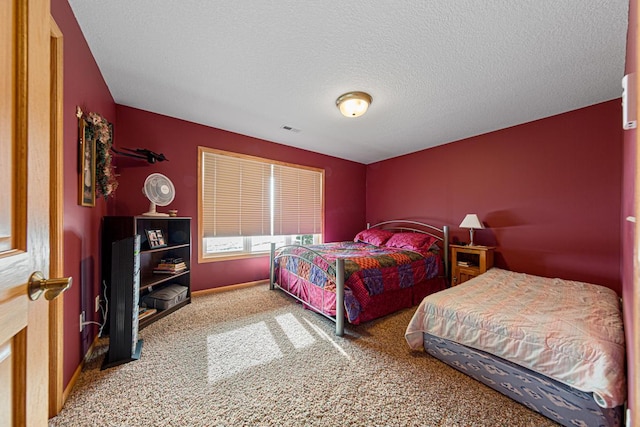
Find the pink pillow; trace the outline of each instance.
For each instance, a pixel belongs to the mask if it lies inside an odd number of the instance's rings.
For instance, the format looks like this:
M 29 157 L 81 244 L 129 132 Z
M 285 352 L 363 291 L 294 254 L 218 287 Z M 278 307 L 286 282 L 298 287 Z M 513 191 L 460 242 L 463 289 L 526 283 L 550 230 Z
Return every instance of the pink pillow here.
M 386 243 L 384 246 L 417 251 L 422 251 L 429 250 L 431 247 L 437 240 L 436 238 L 427 234 L 403 232 L 405 233 L 395 233 Z
M 367 243 L 378 246 L 382 246 L 394 233 L 381 229 L 367 229 L 360 232 L 355 236 L 354 241 Z

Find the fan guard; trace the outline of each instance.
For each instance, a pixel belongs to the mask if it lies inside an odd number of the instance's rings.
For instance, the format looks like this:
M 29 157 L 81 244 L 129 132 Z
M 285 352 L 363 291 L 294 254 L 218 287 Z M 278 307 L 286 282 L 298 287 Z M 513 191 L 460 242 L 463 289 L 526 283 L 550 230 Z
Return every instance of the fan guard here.
M 166 213 L 158 213 L 155 206 L 165 206 L 169 204 L 174 200 L 175 194 L 175 187 L 169 178 L 162 174 L 158 173 L 151 173 L 145 180 L 142 191 L 149 200 L 150 204 L 149 211 L 141 215 L 146 216 L 170 216 Z

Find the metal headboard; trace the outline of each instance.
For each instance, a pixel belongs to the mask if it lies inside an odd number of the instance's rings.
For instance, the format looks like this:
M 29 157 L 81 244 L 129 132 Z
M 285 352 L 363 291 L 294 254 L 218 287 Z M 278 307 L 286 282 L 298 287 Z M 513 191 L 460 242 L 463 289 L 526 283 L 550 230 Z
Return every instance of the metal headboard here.
M 378 228 L 427 234 L 437 239 L 442 244 L 445 278 L 448 282 L 449 278 L 449 227 L 445 225 L 441 228 L 433 225 L 418 221 L 410 220 L 388 220 L 371 225 L 367 223 L 367 228 Z

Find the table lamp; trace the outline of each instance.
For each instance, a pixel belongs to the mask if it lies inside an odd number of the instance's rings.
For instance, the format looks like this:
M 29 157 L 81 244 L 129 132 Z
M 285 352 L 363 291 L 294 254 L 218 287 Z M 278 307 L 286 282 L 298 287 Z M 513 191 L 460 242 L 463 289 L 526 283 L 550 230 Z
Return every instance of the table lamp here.
M 473 237 L 474 233 L 474 229 L 484 229 L 484 227 L 478 218 L 477 214 L 467 214 L 461 223 L 460 228 L 470 228 L 470 246 L 474 245 Z

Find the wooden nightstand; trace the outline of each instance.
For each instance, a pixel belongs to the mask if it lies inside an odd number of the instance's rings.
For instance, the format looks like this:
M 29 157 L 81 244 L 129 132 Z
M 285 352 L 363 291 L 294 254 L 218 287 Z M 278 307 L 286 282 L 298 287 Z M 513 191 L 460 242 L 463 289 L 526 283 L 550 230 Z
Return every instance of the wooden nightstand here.
M 468 280 L 485 272 L 493 266 L 494 258 L 494 251 L 495 247 L 481 246 L 476 245 L 470 246 L 450 245 L 452 253 L 451 257 L 452 269 L 452 286 L 455 286 Z

